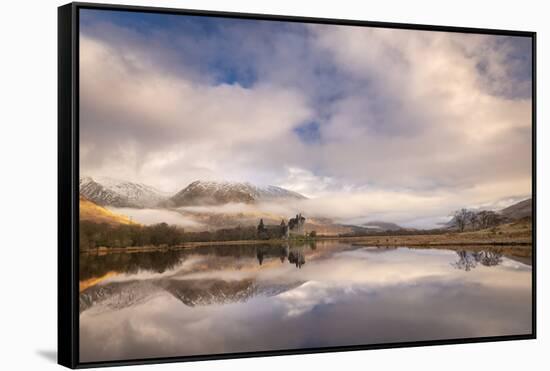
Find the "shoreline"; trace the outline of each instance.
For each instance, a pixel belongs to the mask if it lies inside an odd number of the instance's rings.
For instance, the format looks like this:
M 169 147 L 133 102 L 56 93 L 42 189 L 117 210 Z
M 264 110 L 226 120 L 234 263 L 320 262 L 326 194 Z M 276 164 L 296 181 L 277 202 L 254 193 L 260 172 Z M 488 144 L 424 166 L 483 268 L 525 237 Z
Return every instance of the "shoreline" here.
M 266 244 L 301 244 L 316 243 L 326 241 L 342 241 L 351 242 L 352 246 L 375 247 L 420 247 L 435 248 L 439 247 L 452 249 L 452 247 L 461 248 L 468 246 L 472 247 L 477 246 L 510 247 L 523 248 L 530 251 L 532 250 L 532 242 L 531 238 L 515 238 L 511 237 L 491 238 L 472 238 L 468 236 L 448 234 L 442 235 L 414 235 L 392 236 L 328 237 L 317 237 L 313 239 L 293 240 L 274 239 L 272 240 L 247 240 L 225 241 L 210 241 L 190 242 L 179 245 L 171 246 L 150 246 L 115 248 L 102 247 L 79 251 L 80 254 L 136 253 L 141 252 L 164 251 L 176 251 L 205 246 L 224 246 Z

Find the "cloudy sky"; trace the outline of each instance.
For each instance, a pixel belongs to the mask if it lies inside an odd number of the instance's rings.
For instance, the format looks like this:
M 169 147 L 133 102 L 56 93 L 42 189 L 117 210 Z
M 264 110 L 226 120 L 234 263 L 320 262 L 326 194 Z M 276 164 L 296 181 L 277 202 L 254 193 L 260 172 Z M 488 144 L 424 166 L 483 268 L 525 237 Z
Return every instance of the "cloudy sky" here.
M 80 10 L 80 127 L 81 174 L 115 177 L 145 183 L 170 192 L 179 190 L 196 179 L 243 181 L 281 186 L 311 197 L 310 210 L 330 214 L 341 220 L 389 219 L 411 226 L 435 225 L 457 207 L 499 207 L 531 195 L 531 42 L 529 38 L 231 19 L 90 10 Z

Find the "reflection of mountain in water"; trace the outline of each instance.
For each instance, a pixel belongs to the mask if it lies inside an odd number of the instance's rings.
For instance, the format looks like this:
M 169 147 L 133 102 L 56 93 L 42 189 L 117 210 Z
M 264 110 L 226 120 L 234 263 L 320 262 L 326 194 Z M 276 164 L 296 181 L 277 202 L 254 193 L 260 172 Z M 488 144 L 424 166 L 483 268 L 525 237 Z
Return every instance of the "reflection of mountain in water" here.
M 210 246 L 187 250 L 130 254 L 110 254 L 102 256 L 81 256 L 80 267 L 81 281 L 114 272 L 133 275 L 143 271 L 158 273 L 173 272 L 152 278 L 138 279 L 119 282 L 107 282 L 82 288 L 79 305 L 81 313 L 91 308 L 117 310 L 134 306 L 168 293 L 187 306 L 199 306 L 245 302 L 256 296 L 271 297 L 290 290 L 302 284 L 305 281 L 263 281 L 252 277 L 243 279 L 227 280 L 211 276 L 204 279 L 186 279 L 186 275 L 194 273 L 204 274 L 225 269 L 253 269 L 255 259 L 261 267 L 267 261 L 276 261 L 287 262 L 300 268 L 306 263 L 306 259 L 326 258 L 330 258 L 330 250 L 316 251 L 316 245 L 274 244 L 260 244 L 258 245 Z M 502 263 L 503 253 L 491 251 L 464 251 L 457 251 L 458 261 L 451 263 L 454 268 L 470 271 L 480 264 L 484 266 L 495 266 Z M 192 263 L 184 266 L 185 261 Z
M 96 305 L 111 309 L 121 309 L 142 303 L 162 294 L 169 293 L 186 305 L 191 306 L 242 302 L 256 296 L 274 296 L 298 286 L 304 282 L 287 282 L 283 283 L 267 282 L 258 282 L 251 278 L 240 280 L 206 279 L 185 279 L 185 274 L 210 272 L 225 269 L 240 269 L 252 263 L 249 259 L 257 258 L 259 265 L 263 264 L 265 259 L 278 259 L 294 264 L 299 268 L 305 263 L 304 250 L 315 251 L 315 245 L 264 244 L 246 245 L 206 246 L 187 250 L 128 254 L 117 254 L 95 255 L 81 254 L 80 259 L 80 282 L 92 281 L 95 283 L 81 286 L 80 301 L 80 313 Z M 114 271 L 118 274 L 134 275 L 142 272 L 161 273 L 172 272 L 171 274 L 156 278 L 102 283 L 98 277 L 110 277 Z M 186 261 L 197 262 L 183 267 Z
M 132 280 L 134 281 L 114 282 L 103 285 L 99 285 L 93 286 L 80 293 L 79 298 L 79 309 L 80 313 L 90 308 L 95 305 L 100 303 L 105 307 L 114 310 L 126 308 L 145 302 L 159 292 L 159 287 L 150 281 Z
M 219 279 L 175 279 L 164 278 L 153 280 L 136 280 L 124 282 L 114 282 L 89 288 L 80 294 L 80 313 L 97 305 L 110 309 L 118 310 L 143 303 L 161 294 L 168 292 L 187 306 L 199 306 L 217 304 L 227 304 L 237 302 L 245 302 L 256 296 L 274 296 L 299 286 L 304 282 L 277 283 L 257 282 L 252 279 L 235 280 L 227 281 Z
M 172 280 L 162 283 L 164 289 L 186 305 L 191 306 L 196 306 L 214 304 L 224 304 L 234 302 L 243 302 L 254 296 L 256 289 L 253 279 L 248 279 L 233 281 L 227 281 L 216 279 L 206 279 L 204 280 Z
M 236 302 L 244 302 L 256 296 L 274 296 L 292 289 L 302 284 L 304 282 L 294 282 L 285 284 L 265 283 L 260 283 L 250 279 L 235 281 L 231 281 L 213 280 L 171 280 L 165 289 L 185 304 L 191 306 L 218 304 L 226 304 Z
M 491 251 L 477 251 L 473 252 L 462 250 L 456 252 L 459 258 L 456 262 L 450 264 L 458 269 L 469 271 L 474 268 L 479 264 L 489 267 L 498 265 L 502 263 L 502 258 L 503 254 L 499 252 Z

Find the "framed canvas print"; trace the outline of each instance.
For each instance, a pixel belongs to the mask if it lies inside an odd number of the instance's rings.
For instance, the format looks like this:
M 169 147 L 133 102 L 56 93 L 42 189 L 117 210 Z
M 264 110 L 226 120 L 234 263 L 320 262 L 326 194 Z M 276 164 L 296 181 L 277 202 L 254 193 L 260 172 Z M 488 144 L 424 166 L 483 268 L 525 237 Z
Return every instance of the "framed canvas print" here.
M 508 340 L 535 339 L 535 226 L 535 32 L 514 31 L 78 3 L 59 7 L 59 184 L 58 362 L 70 368 Z

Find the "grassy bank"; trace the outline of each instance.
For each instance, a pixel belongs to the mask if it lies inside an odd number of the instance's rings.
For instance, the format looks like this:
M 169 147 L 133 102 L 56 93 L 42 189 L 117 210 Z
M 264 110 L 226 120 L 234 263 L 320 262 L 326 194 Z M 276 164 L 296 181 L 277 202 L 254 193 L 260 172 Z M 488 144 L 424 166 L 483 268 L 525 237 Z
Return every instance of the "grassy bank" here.
M 84 253 L 105 253 L 128 252 L 163 251 L 184 249 L 203 246 L 220 245 L 236 245 L 296 243 L 300 244 L 335 240 L 348 242 L 358 246 L 389 247 L 405 246 L 410 247 L 422 247 L 458 249 L 468 246 L 468 248 L 478 246 L 485 247 L 489 246 L 506 248 L 515 247 L 522 249 L 523 254 L 531 254 L 532 236 L 532 226 L 530 222 L 518 222 L 505 224 L 490 229 L 475 231 L 459 232 L 453 232 L 437 234 L 384 235 L 370 236 L 345 237 L 331 236 L 322 236 L 285 240 L 280 239 L 264 240 L 250 240 L 186 242 L 172 246 L 161 245 L 157 246 L 112 247 L 113 248 L 102 247 L 80 251 Z

